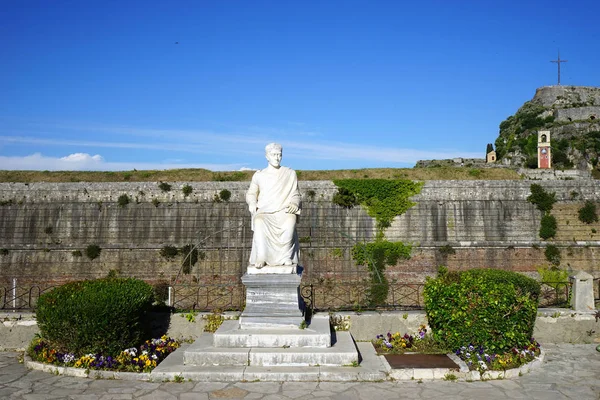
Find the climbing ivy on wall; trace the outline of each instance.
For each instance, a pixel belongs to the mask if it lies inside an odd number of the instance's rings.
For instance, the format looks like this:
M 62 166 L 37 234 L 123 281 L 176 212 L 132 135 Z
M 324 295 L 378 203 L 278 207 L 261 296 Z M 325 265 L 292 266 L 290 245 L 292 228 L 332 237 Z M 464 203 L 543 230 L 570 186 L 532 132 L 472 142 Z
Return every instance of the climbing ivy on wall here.
M 360 265 L 367 265 L 369 269 L 371 277 L 371 286 L 369 300 L 371 306 L 384 305 L 386 302 L 389 290 L 389 285 L 384 273 L 386 266 L 393 266 L 401 259 L 409 259 L 411 252 L 411 246 L 400 242 L 392 242 L 385 240 L 379 239 L 374 242 L 366 243 L 359 243 L 353 246 L 352 253 L 353 259 Z
M 391 242 L 385 239 L 384 229 L 390 226 L 394 218 L 405 213 L 408 209 L 416 204 L 408 199 L 412 196 L 420 193 L 423 183 L 397 179 L 392 180 L 382 179 L 344 179 L 332 181 L 338 188 L 338 192 L 331 201 L 347 209 L 359 204 L 365 207 L 369 215 L 376 220 L 378 230 L 375 242 L 365 243 L 358 243 L 353 246 L 352 255 L 355 262 L 360 265 L 366 265 L 370 272 L 371 287 L 369 293 L 369 300 L 371 307 L 385 304 L 388 296 L 389 286 L 385 274 L 386 267 L 395 265 L 400 259 L 410 259 L 411 246 L 400 242 Z
M 332 181 L 338 188 L 339 192 L 346 194 L 337 198 L 347 198 L 350 194 L 356 198 L 356 202 L 364 206 L 370 216 L 376 219 L 378 228 L 382 229 L 390 226 L 394 217 L 401 215 L 416 203 L 409 200 L 409 197 L 420 193 L 423 183 L 409 180 L 393 179 L 395 180 L 379 179 L 344 179 Z M 347 203 L 338 205 L 348 207 Z M 332 201 L 336 204 L 336 196 Z

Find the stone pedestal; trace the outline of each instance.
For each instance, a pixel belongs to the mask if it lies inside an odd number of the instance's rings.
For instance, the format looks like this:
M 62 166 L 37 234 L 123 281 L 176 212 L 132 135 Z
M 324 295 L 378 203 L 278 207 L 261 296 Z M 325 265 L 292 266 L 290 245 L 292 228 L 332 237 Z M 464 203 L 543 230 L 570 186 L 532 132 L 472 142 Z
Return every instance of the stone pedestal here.
M 572 285 L 571 306 L 575 311 L 586 312 L 595 310 L 593 284 L 593 276 L 583 271 L 576 271 L 570 278 Z
M 272 267 L 263 267 L 260 273 L 246 274 L 242 277 L 242 282 L 246 288 L 246 306 L 240 317 L 240 329 L 298 329 L 303 320 L 300 304 L 299 287 L 301 280 L 301 276 L 294 273 L 266 273 L 262 271 Z M 295 273 L 295 266 L 286 268 L 291 271 L 291 267 Z

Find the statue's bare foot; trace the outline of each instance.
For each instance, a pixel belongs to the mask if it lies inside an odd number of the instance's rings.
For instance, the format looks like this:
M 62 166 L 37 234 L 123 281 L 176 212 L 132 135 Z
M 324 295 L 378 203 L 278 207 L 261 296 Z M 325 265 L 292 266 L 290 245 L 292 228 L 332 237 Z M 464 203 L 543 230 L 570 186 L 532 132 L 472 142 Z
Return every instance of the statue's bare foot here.
M 254 267 L 257 269 L 262 269 L 265 265 L 267 263 L 263 262 L 258 262 L 254 264 Z
M 289 266 L 293 264 L 292 260 L 285 260 L 283 263 L 284 266 Z

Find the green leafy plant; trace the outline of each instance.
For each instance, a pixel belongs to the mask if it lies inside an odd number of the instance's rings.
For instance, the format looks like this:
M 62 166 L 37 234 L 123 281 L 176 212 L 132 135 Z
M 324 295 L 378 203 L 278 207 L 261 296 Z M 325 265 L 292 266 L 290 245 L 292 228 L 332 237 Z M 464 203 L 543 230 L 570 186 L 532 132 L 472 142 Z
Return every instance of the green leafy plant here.
M 352 259 L 359 265 L 367 265 L 370 272 L 371 287 L 369 293 L 369 301 L 372 306 L 382 305 L 386 304 L 389 290 L 389 284 L 385 275 L 386 266 L 395 266 L 400 259 L 409 259 L 412 247 L 401 242 L 392 242 L 381 239 L 374 242 L 366 243 L 358 243 L 353 246 L 352 251 Z
M 358 203 L 365 206 L 369 215 L 377 221 L 378 228 L 382 229 L 390 226 L 394 217 L 401 215 L 416 203 L 409 200 L 410 197 L 419 193 L 423 184 L 409 180 L 395 179 L 343 179 L 341 180 L 334 180 L 334 184 L 338 187 L 339 201 L 334 195 L 333 202 L 339 205 L 350 207 Z M 344 189 L 343 194 L 341 189 Z
M 148 315 L 154 299 L 152 287 L 143 281 L 130 278 L 116 278 L 74 282 L 61 286 L 41 295 L 38 300 L 36 310 L 36 317 L 42 337 L 49 341 L 55 349 L 80 355 L 89 353 L 116 356 L 124 348 L 136 347 L 149 338 L 149 322 Z
M 80 257 L 82 256 L 82 252 L 79 250 L 74 250 L 71 252 L 72 256 L 76 257 Z
M 166 245 L 161 248 L 160 253 L 161 256 L 168 260 L 172 260 L 178 255 L 179 251 L 175 246 Z
M 193 187 L 187 184 L 182 187 L 182 191 L 185 197 L 189 196 L 193 191 Z
M 314 201 L 316 196 L 316 192 L 313 190 L 311 189 L 307 191 L 306 194 L 310 201 Z
M 123 194 L 118 197 L 118 202 L 117 200 L 118 206 L 122 208 L 127 206 L 130 202 L 130 199 L 128 195 L 127 194 Z
M 542 217 L 540 227 L 539 234 L 540 238 L 546 240 L 555 237 L 557 229 L 557 222 L 554 216 L 550 214 L 547 214 Z
M 4 256 L 9 254 L 9 250 L 5 248 L 1 248 L 0 251 L 0 255 Z
M 347 189 L 342 187 L 343 188 L 338 188 L 338 192 L 333 196 L 332 201 L 333 203 L 338 205 L 344 208 L 350 209 L 359 204 L 358 200 L 354 194 Z
M 438 250 L 442 255 L 446 256 L 450 255 L 454 255 L 456 252 L 454 248 L 451 245 L 447 244 L 446 245 L 439 247 Z
M 527 197 L 527 201 L 535 205 L 541 211 L 547 213 L 551 211 L 556 200 L 554 192 L 547 192 L 541 185 L 537 184 L 532 184 L 530 187 L 531 194 Z
M 181 253 L 184 257 L 182 264 L 183 270 L 182 268 L 183 273 L 188 274 L 191 272 L 191 267 L 197 263 L 199 259 L 202 260 L 205 258 L 205 253 L 200 251 L 194 246 L 192 244 L 188 244 L 183 246 L 180 250 Z
M 213 313 L 205 315 L 204 318 L 207 321 L 204 327 L 204 332 L 208 332 L 212 333 L 216 332 L 219 327 L 220 327 L 224 320 L 224 316 L 218 311 L 213 312 Z
M 86 247 L 85 252 L 86 256 L 91 260 L 93 260 L 100 256 L 101 250 L 101 249 L 98 245 L 94 244 L 91 244 Z
M 219 197 L 221 201 L 229 201 L 231 197 L 231 193 L 229 190 L 225 189 L 224 189 L 219 192 Z
M 594 222 L 598 222 L 598 217 L 596 209 L 596 204 L 593 202 L 588 200 L 583 207 L 578 210 L 578 217 L 580 221 L 585 223 L 590 224 Z
M 537 268 L 537 272 L 540 274 L 541 282 L 551 287 L 556 290 L 563 288 L 568 282 L 568 272 L 565 270 L 559 268 L 555 265 L 550 266 L 552 267 L 542 266 Z
M 159 206 L 160 202 L 157 198 L 153 198 L 152 201 L 151 201 L 154 206 L 157 207 Z
M 45 233 L 49 235 L 51 235 L 53 232 L 53 227 L 51 226 L 47 226 L 44 230 Z
M 546 246 L 544 253 L 546 260 L 549 261 L 552 265 L 556 266 L 560 265 L 561 259 L 561 254 L 559 248 L 554 245 L 550 244 Z
M 169 184 L 165 182 L 160 182 L 158 186 L 163 192 L 167 192 L 171 190 L 172 188 L 173 187 Z
M 477 346 L 481 345 L 494 352 L 506 351 L 515 346 L 519 347 L 527 345 L 532 334 L 537 312 L 537 301 L 540 291 L 540 284 L 533 279 L 510 271 L 487 269 L 476 269 L 459 272 L 449 272 L 436 278 L 427 278 L 424 290 L 425 306 L 427 317 L 435 339 L 453 349 L 457 349 L 467 343 Z

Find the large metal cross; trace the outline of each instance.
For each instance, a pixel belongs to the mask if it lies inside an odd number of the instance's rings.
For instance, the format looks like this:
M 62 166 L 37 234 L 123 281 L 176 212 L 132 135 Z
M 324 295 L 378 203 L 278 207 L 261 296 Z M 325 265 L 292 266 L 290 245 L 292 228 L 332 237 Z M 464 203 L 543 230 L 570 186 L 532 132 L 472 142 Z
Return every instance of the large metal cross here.
M 549 62 L 557 63 L 558 67 L 558 85 L 561 85 L 560 80 L 560 64 L 564 62 L 566 62 L 569 60 L 561 60 L 560 57 L 560 52 L 558 52 L 558 59 L 556 60 L 552 60 Z

